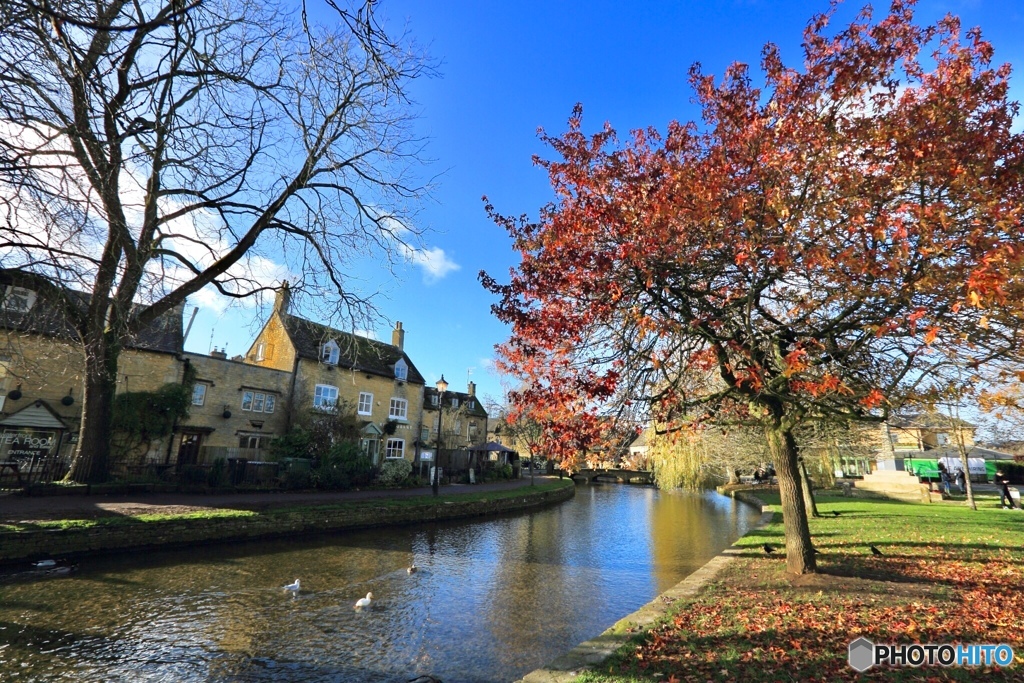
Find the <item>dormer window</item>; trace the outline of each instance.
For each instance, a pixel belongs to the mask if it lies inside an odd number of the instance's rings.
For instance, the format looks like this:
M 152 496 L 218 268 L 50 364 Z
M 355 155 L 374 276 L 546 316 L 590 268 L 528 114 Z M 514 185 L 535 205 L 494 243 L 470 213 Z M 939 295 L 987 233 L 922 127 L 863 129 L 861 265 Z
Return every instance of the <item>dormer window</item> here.
M 321 361 L 328 364 L 335 365 L 339 364 L 340 350 L 338 345 L 334 340 L 330 340 L 321 347 Z
M 435 407 L 439 405 L 439 399 L 438 395 L 434 394 L 432 395 L 431 396 L 431 405 Z
M 457 398 L 452 398 L 451 400 L 451 404 L 452 408 L 458 408 L 459 404 L 459 399 Z
M 36 297 L 36 293 L 32 290 L 20 287 L 12 286 L 7 286 L 2 302 L 2 307 L 8 311 L 22 313 L 28 312 L 31 309 Z
M 395 373 L 395 377 L 397 380 L 406 381 L 408 373 L 408 367 L 404 359 L 399 359 L 395 364 L 394 369 Z

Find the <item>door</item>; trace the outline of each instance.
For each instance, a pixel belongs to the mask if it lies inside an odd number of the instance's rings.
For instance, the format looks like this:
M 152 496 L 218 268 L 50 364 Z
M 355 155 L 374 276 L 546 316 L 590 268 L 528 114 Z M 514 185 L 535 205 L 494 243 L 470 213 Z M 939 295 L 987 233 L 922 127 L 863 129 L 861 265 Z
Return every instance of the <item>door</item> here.
M 196 464 L 198 460 L 199 451 L 202 435 L 197 433 L 186 433 L 182 435 L 178 455 L 178 466 Z

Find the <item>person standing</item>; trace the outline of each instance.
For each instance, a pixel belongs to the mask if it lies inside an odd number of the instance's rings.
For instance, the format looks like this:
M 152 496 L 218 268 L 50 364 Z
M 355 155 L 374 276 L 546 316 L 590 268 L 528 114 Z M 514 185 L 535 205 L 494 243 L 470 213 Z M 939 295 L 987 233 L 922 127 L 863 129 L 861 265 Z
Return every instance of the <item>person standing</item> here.
M 966 477 L 965 472 L 962 468 L 957 471 L 956 476 L 956 483 L 959 490 L 960 494 L 966 494 Z
M 950 496 L 950 476 L 944 463 L 938 462 L 938 468 L 944 496 Z
M 1000 502 L 1003 507 L 1008 507 L 1011 509 L 1015 508 L 1012 496 L 1010 495 L 1008 479 L 1001 470 L 996 470 L 994 481 L 997 486 L 1000 486 Z

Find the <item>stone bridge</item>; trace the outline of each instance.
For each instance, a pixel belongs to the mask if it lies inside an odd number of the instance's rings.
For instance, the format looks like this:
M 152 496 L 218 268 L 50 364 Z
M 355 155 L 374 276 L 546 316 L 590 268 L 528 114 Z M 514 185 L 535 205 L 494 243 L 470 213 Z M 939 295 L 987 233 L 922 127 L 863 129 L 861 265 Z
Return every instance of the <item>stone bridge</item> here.
M 650 471 L 645 471 L 622 469 L 591 469 L 582 469 L 569 475 L 575 482 L 584 481 L 589 484 L 595 480 L 609 480 L 623 483 L 654 484 L 653 473 Z

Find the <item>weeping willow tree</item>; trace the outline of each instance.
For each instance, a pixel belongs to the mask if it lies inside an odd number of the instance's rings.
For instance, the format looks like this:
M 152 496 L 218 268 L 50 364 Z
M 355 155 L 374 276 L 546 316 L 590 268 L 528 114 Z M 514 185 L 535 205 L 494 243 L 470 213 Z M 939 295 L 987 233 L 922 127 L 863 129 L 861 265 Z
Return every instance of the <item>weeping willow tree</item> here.
M 666 433 L 662 430 L 654 429 L 648 439 L 648 454 L 657 484 L 662 489 L 681 488 L 689 490 L 702 490 L 727 482 L 736 483 L 738 471 L 751 472 L 768 460 L 767 446 L 762 436 L 752 430 L 740 428 L 725 430 L 709 427 L 702 427 Z

